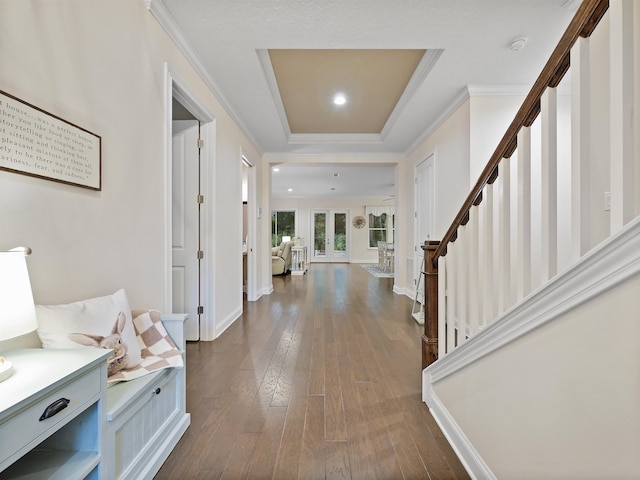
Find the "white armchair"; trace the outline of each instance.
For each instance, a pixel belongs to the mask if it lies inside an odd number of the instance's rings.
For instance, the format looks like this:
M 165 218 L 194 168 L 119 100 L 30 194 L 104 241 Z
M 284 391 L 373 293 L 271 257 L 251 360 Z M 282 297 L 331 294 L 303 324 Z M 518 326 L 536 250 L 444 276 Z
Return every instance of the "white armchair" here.
M 279 275 L 287 273 L 290 269 L 292 260 L 291 248 L 294 243 L 292 242 L 282 242 L 280 246 L 272 248 L 272 275 Z

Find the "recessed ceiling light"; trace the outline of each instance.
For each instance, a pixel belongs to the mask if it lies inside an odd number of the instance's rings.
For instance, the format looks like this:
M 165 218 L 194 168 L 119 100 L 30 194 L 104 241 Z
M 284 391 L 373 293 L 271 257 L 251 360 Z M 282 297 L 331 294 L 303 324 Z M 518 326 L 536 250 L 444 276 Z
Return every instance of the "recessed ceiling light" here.
M 294 190 L 291 188 L 290 188 L 286 191 L 291 192 Z
M 347 100 L 345 95 L 342 93 L 338 93 L 334 96 L 333 101 L 335 105 L 343 105 L 345 104 Z
M 274 172 L 279 172 L 280 170 L 279 168 L 275 167 L 273 169 Z

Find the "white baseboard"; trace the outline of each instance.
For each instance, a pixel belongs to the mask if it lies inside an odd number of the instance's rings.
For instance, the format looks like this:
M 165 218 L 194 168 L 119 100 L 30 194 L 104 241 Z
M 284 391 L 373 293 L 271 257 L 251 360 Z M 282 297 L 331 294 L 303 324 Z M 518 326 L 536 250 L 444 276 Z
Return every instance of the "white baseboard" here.
M 492 480 L 497 478 L 479 454 L 473 445 L 448 411 L 439 399 L 431 387 L 430 374 L 425 370 L 423 373 L 423 400 L 428 406 L 432 415 L 436 421 L 454 451 L 467 472 L 473 479 Z
M 218 324 L 216 324 L 215 329 L 215 338 L 217 338 L 242 315 L 242 308 L 241 306 L 233 312 L 224 319 Z
M 408 297 L 413 300 L 414 298 L 414 290 L 410 288 L 405 287 L 401 287 L 397 285 L 394 285 L 393 290 L 393 292 L 399 295 L 403 295 Z
M 269 294 L 273 293 L 273 284 L 269 285 L 269 286 L 259 290 L 258 292 L 258 296 L 261 297 L 263 295 L 271 295 Z

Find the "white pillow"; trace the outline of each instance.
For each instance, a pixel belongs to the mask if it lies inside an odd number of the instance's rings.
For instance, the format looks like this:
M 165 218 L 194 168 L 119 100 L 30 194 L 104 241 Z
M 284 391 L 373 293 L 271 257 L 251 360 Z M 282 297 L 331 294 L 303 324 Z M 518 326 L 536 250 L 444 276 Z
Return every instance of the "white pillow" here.
M 38 322 L 38 328 L 37 332 L 44 348 L 85 348 L 82 344 L 70 338 L 70 334 L 82 334 L 94 336 L 98 339 L 109 336 L 117 327 L 117 320 L 120 313 L 124 313 L 125 318 L 124 327 L 120 333 L 121 341 L 127 348 L 128 360 L 123 368 L 133 368 L 141 362 L 141 354 L 132 320 L 131 311 L 125 292 L 122 288 L 110 296 L 98 297 L 63 305 L 36 305 L 36 311 Z

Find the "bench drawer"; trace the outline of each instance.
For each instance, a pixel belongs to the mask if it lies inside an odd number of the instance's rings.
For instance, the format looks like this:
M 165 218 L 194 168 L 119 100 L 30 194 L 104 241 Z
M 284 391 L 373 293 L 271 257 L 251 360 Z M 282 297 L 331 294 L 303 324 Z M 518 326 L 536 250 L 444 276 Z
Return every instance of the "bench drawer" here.
M 52 429 L 56 430 L 65 424 L 67 420 L 73 418 L 79 410 L 83 410 L 88 403 L 99 397 L 101 384 L 100 369 L 85 374 L 74 381 L 57 389 L 30 406 L 8 419 L 0 425 L 0 450 L 8 457 L 35 440 L 46 438 Z M 62 399 L 69 400 L 68 405 L 64 408 L 48 418 L 40 420 L 47 407 Z

